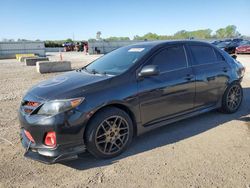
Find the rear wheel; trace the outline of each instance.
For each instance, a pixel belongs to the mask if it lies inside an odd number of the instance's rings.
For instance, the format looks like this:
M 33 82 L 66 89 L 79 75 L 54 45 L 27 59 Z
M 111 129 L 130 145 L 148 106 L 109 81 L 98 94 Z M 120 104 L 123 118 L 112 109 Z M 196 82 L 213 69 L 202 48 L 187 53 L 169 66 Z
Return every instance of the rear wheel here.
M 96 114 L 90 122 L 87 128 L 86 133 L 86 143 L 88 151 L 95 156 L 99 158 L 111 158 L 117 156 L 123 152 L 128 147 L 132 140 L 133 134 L 133 126 L 132 121 L 128 114 L 121 109 L 112 107 L 107 108 L 102 110 Z
M 241 85 L 238 83 L 234 83 L 229 86 L 228 87 L 225 92 L 223 96 L 222 103 L 222 105 L 221 110 L 226 113 L 232 113 L 236 112 L 239 108 L 241 104 L 243 96 L 243 91 Z

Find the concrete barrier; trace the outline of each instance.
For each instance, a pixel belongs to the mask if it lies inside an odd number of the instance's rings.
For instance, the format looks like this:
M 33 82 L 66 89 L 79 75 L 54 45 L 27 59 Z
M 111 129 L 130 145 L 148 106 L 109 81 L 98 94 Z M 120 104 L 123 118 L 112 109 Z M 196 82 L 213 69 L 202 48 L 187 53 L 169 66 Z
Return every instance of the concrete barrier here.
M 49 61 L 49 59 L 45 57 L 38 57 L 34 58 L 26 58 L 25 61 L 26 66 L 36 66 L 36 62 L 41 61 Z
M 34 54 L 16 54 L 16 58 L 19 62 L 20 60 L 20 58 L 23 57 L 34 57 L 36 55 Z
M 16 59 L 20 62 L 22 57 L 26 57 L 26 58 L 28 57 L 32 58 L 37 57 L 35 55 L 33 56 L 21 56 L 17 58 L 19 59 Z
M 37 72 L 42 74 L 43 73 L 59 72 L 66 71 L 70 71 L 71 69 L 71 62 L 69 61 L 42 61 L 40 62 L 41 61 L 37 62 L 36 66 Z
M 26 57 L 22 57 L 18 58 L 21 59 L 18 61 L 23 62 L 25 62 L 25 59 L 36 58 L 38 58 L 38 56 L 32 56 L 34 57 L 27 56 L 29 57 L 24 56 Z

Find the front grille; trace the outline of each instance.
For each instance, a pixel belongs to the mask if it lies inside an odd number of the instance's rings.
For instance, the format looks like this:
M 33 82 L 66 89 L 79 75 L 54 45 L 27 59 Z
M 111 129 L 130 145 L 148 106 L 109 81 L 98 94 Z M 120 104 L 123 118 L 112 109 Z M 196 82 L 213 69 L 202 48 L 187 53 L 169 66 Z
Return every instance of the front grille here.
M 21 106 L 23 112 L 27 114 L 32 114 L 41 104 L 40 102 L 32 101 L 22 101 Z

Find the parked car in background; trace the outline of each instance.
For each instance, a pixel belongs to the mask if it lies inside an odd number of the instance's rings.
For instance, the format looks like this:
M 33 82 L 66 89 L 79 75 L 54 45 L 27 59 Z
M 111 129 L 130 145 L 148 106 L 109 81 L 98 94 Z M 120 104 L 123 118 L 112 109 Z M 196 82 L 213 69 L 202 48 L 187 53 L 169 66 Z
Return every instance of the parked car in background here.
M 225 39 L 222 41 L 227 42 L 231 42 L 233 40 L 231 39 Z
M 222 50 L 226 51 L 225 50 L 225 49 L 230 43 L 231 42 L 222 41 L 214 45 L 216 46 Z
M 74 51 L 74 44 L 70 42 L 67 42 L 62 45 L 64 48 L 65 53 L 66 52 L 70 51 Z
M 230 40 L 229 39 L 216 43 L 211 43 L 217 46 L 219 48 L 225 51 L 230 54 L 232 54 L 236 53 L 236 48 L 242 44 L 244 42 L 243 39 L 234 39 Z
M 211 43 L 211 44 L 216 45 L 217 45 L 222 42 L 224 41 L 221 40 L 216 40 L 212 42 Z
M 232 41 L 230 42 L 229 43 L 224 49 L 224 51 L 225 51 L 230 54 L 234 54 L 236 49 L 236 47 L 238 47 L 240 43 L 241 42 Z
M 238 43 L 243 41 L 243 39 L 241 38 L 236 38 L 231 41 L 233 42 L 238 42 Z
M 243 96 L 241 84 L 245 69 L 241 64 L 225 52 L 208 43 L 196 41 L 156 41 L 136 44 L 120 48 L 105 55 L 84 67 L 42 82 L 30 89 L 22 100 L 19 111 L 19 117 L 21 128 L 21 140 L 26 151 L 24 156 L 47 163 L 54 163 L 58 161 L 74 158 L 86 150 L 98 158 L 109 158 L 117 156 L 127 149 L 133 137 L 162 126 L 216 109 L 226 113 L 235 113 L 240 107 Z
M 250 41 L 242 41 L 240 45 L 237 47 L 236 48 L 236 52 L 237 54 L 246 53 L 250 53 Z

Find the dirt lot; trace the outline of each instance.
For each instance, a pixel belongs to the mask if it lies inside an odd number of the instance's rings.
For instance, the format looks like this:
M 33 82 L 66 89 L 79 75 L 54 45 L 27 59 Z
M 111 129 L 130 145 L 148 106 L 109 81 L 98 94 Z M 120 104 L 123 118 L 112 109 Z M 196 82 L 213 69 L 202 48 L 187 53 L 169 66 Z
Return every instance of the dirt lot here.
M 57 74 L 49 74 L 41 75 L 35 72 L 35 67 L 27 67 L 15 60 L 0 60 L 0 173 L 0 187 L 119 187 L 235 187 L 250 187 L 250 55 L 243 55 L 238 58 L 247 68 L 246 75 L 243 82 L 244 92 L 244 100 L 242 106 L 238 112 L 231 115 L 227 115 L 216 112 L 212 112 L 167 126 L 156 130 L 141 136 L 134 140 L 132 146 L 122 155 L 114 159 L 108 160 L 97 160 L 88 154 L 84 155 L 78 160 L 52 165 L 47 165 L 24 158 L 23 155 L 24 151 L 19 140 L 19 127 L 18 123 L 17 112 L 21 98 L 27 89 L 33 85 Z M 86 56 L 81 53 L 63 53 L 64 59 L 72 60 L 74 68 L 79 67 L 89 62 L 99 56 Z M 52 53 L 48 55 L 52 59 L 59 59 L 59 54 Z

